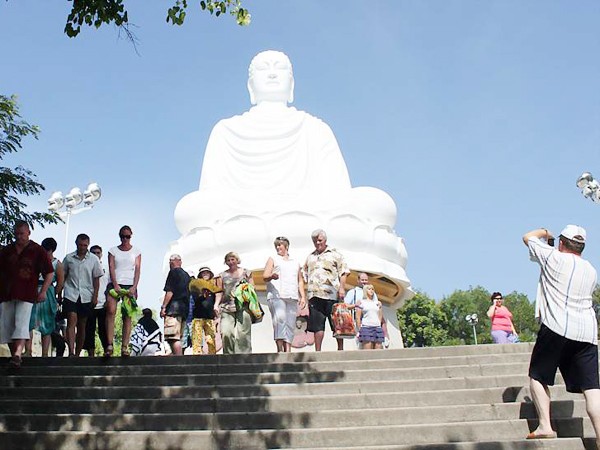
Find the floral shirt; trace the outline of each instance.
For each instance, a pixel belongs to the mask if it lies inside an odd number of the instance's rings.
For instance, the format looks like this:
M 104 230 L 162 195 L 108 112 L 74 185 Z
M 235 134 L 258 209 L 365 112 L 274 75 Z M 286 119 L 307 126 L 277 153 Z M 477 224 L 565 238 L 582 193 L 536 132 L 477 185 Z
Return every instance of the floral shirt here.
M 327 247 L 323 252 L 319 253 L 316 250 L 308 256 L 303 269 L 304 275 L 308 285 L 308 299 L 315 297 L 332 300 L 338 299 L 338 292 L 340 285 L 340 278 L 345 274 L 351 273 L 350 272 L 342 255 L 335 249 Z
M 237 277 L 233 276 L 227 271 L 222 272 L 220 276 L 222 279 L 223 292 L 223 296 L 220 305 L 222 311 L 227 312 L 235 312 L 237 309 L 235 303 L 235 299 L 234 295 L 235 289 L 240 280 L 249 280 L 252 274 L 246 269 L 241 268 L 241 276 Z

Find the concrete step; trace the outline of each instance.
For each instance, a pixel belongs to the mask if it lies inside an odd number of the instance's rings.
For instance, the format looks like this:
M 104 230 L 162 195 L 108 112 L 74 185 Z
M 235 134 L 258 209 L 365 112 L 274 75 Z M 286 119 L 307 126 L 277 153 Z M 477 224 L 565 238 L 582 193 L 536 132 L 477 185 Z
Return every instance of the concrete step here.
M 48 448 L 65 450 L 85 448 L 124 449 L 132 450 L 143 449 L 194 449 L 213 450 L 230 449 L 311 448 L 326 447 L 330 445 L 341 448 L 357 448 L 398 445 L 446 444 L 460 442 L 522 441 L 525 435 L 531 430 L 526 420 L 520 420 L 443 423 L 436 427 L 428 425 L 410 425 L 320 428 L 266 430 L 184 431 L 145 432 L 133 431 L 88 433 L 84 432 L 5 432 L 0 435 L 0 448 Z M 555 423 L 560 437 L 593 437 L 590 421 L 575 419 L 561 419 Z
M 473 389 L 491 387 L 519 387 L 528 384 L 528 377 L 524 375 L 507 375 L 501 376 L 426 379 L 418 380 L 387 381 L 383 380 L 371 381 L 378 375 L 374 372 L 371 380 L 358 383 L 347 381 L 332 383 L 279 383 L 275 384 L 265 383 L 253 385 L 246 384 L 238 385 L 197 383 L 191 386 L 169 385 L 158 386 L 148 385 L 121 386 L 116 383 L 102 386 L 63 386 L 57 385 L 4 387 L 4 398 L 32 399 L 44 397 L 50 399 L 86 399 L 99 397 L 106 398 L 155 398 L 159 396 L 191 398 L 204 398 L 243 397 L 268 395 L 272 397 L 295 395 L 357 394 L 362 393 L 428 391 L 455 389 Z
M 9 371 L 0 363 L 0 449 L 88 449 L 129 450 L 310 448 L 446 450 L 557 449 L 590 450 L 594 436 L 582 396 L 566 393 L 563 384 L 551 388 L 553 421 L 561 440 L 525 441 L 524 436 L 538 425 L 530 397 L 527 374 L 531 344 L 518 344 L 372 351 L 147 358 L 28 358 L 19 372 Z
M 585 447 L 583 439 L 577 438 L 561 438 L 549 440 L 526 440 L 512 441 L 508 440 L 481 442 L 456 442 L 440 444 L 406 445 L 365 446 L 359 447 L 363 450 L 592 450 L 592 447 Z M 350 447 L 322 447 L 310 449 L 313 450 L 346 450 Z
M 90 358 L 86 357 L 76 358 L 24 358 L 25 365 L 45 367 L 50 360 L 52 366 L 62 365 L 71 367 L 75 365 L 79 366 L 114 365 L 122 366 L 129 365 L 184 365 L 188 364 L 225 365 L 281 363 L 324 362 L 337 362 L 356 361 L 376 359 L 421 359 L 458 356 L 460 357 L 473 356 L 525 354 L 529 355 L 533 347 L 532 343 L 521 343 L 504 345 L 477 345 L 442 347 L 432 347 L 362 351 L 296 352 L 290 354 L 276 353 L 224 355 L 211 355 L 195 356 L 189 355 L 177 357 L 134 357 Z
M 297 395 L 271 397 L 266 390 L 260 395 L 240 397 L 216 397 L 204 398 L 190 394 L 186 397 L 162 395 L 151 398 L 105 398 L 101 396 L 91 399 L 49 399 L 45 397 L 34 399 L 21 399 L 17 402 L 4 398 L 0 400 L 0 411 L 6 414 L 34 414 L 41 410 L 58 414 L 79 413 L 92 413 L 96 414 L 157 412 L 174 413 L 183 411 L 199 413 L 208 412 L 300 411 L 331 410 L 347 409 L 348 405 L 359 408 L 421 407 L 428 406 L 489 404 L 528 401 L 530 395 L 528 387 L 489 387 L 477 389 L 460 389 L 432 391 L 345 394 Z M 579 395 L 566 393 L 563 387 L 555 386 L 551 390 L 554 400 L 577 400 Z
M 426 388 L 430 390 L 469 388 L 492 386 L 519 386 L 528 383 L 528 377 L 524 374 L 517 375 L 469 376 L 450 378 L 443 377 L 437 378 L 418 379 L 389 377 L 389 380 L 383 378 L 388 372 L 379 371 L 375 373 L 365 374 L 365 380 L 341 381 L 334 383 L 327 381 L 321 382 L 317 379 L 304 383 L 297 383 L 292 380 L 286 381 L 287 377 L 279 377 L 275 379 L 268 375 L 258 378 L 251 384 L 241 375 L 232 376 L 227 378 L 226 382 L 240 389 L 245 389 L 245 386 L 259 384 L 268 387 L 274 395 L 288 393 L 292 390 L 303 389 L 310 389 L 313 384 L 315 389 L 327 390 L 331 393 L 339 384 L 339 392 L 347 391 L 358 385 L 362 390 L 368 387 L 371 392 L 397 390 L 407 391 L 422 390 Z M 21 376 L 7 376 L 0 379 L 0 388 L 5 388 L 7 393 L 12 388 L 16 388 L 26 393 L 29 388 L 48 389 L 67 387 L 71 389 L 82 387 L 113 387 L 144 386 L 149 388 L 175 386 L 195 386 L 216 387 L 214 377 L 208 376 L 171 376 L 163 379 L 152 376 L 137 377 L 129 376 L 49 377 Z M 562 378 L 558 375 L 557 383 L 562 383 Z
M 216 375 L 221 374 L 277 372 L 277 373 L 302 372 L 342 372 L 348 370 L 361 370 L 404 369 L 438 367 L 447 367 L 517 363 L 529 364 L 529 355 L 521 353 L 509 354 L 500 353 L 474 356 L 456 356 L 421 358 L 406 358 L 366 359 L 342 361 L 314 361 L 262 363 L 216 364 L 202 363 L 202 358 L 196 357 L 188 357 L 158 358 L 154 357 L 130 358 L 125 358 L 128 364 L 113 364 L 111 359 L 106 360 L 98 358 L 91 359 L 95 364 L 88 363 L 89 359 L 75 359 L 71 365 L 60 364 L 54 365 L 56 358 L 45 358 L 47 365 L 31 364 L 42 358 L 30 358 L 24 361 L 23 366 L 20 371 L 24 376 L 33 373 L 37 375 L 53 375 L 57 376 L 70 375 L 76 366 L 79 374 L 109 375 L 113 374 L 130 375 L 139 375 L 154 374 L 163 375 L 187 373 Z M 135 365 L 129 362 L 136 359 L 142 361 L 155 360 L 171 362 L 156 365 L 146 364 Z M 80 361 L 87 363 L 79 365 Z
M 307 412 L 308 408 L 302 411 L 236 413 L 185 413 L 95 414 L 7 414 L 0 417 L 0 431 L 76 431 L 97 432 L 104 431 L 179 430 L 285 429 L 290 428 L 333 428 L 339 425 L 342 417 L 344 427 L 365 427 L 372 426 L 420 424 L 425 421 L 433 426 L 440 423 L 509 420 L 517 418 L 532 420 L 536 419 L 535 409 L 532 403 L 505 403 L 501 404 L 462 405 L 392 408 L 364 408 L 359 415 L 355 409 L 317 411 Z M 555 419 L 563 418 L 584 417 L 586 413 L 584 401 L 580 399 L 571 401 L 556 401 L 552 403 L 552 414 Z
M 342 371 L 312 371 L 280 372 L 265 368 L 265 372 L 209 373 L 203 373 L 194 366 L 185 365 L 178 367 L 174 367 L 165 372 L 163 367 L 158 367 L 153 370 L 151 366 L 122 368 L 82 367 L 74 368 L 64 367 L 54 370 L 30 369 L 22 368 L 18 375 L 6 369 L 0 371 L 0 385 L 22 386 L 29 380 L 44 380 L 54 379 L 64 386 L 76 386 L 91 385 L 91 380 L 100 380 L 105 377 L 110 385 L 119 384 L 122 377 L 131 377 L 125 385 L 140 385 L 141 383 L 158 384 L 186 376 L 188 381 L 196 380 L 200 383 L 214 384 L 214 380 L 225 379 L 237 384 L 333 382 L 340 381 L 368 381 L 373 379 L 374 373 L 373 369 L 356 368 Z M 377 380 L 397 380 L 435 378 L 453 378 L 471 376 L 483 376 L 527 374 L 528 363 L 479 364 L 474 362 L 469 365 L 403 368 L 377 369 Z M 191 384 L 178 382 L 177 384 Z

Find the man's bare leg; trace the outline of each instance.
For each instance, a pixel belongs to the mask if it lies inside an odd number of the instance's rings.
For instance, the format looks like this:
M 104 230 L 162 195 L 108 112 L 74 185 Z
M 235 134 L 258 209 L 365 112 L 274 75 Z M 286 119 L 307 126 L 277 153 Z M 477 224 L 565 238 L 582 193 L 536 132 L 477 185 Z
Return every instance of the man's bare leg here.
M 316 331 L 318 332 L 314 332 L 315 348 L 316 351 L 321 351 L 322 342 L 324 337 L 324 331 Z
M 168 342 L 171 348 L 172 354 L 176 356 L 179 356 L 183 354 L 183 352 L 180 339 L 170 339 Z
M 588 389 L 583 392 L 586 402 L 586 409 L 589 417 L 593 425 L 595 431 L 596 437 L 596 447 L 600 450 L 600 389 Z
M 75 349 L 76 332 L 77 318 L 77 314 L 73 312 L 69 312 L 67 315 L 67 320 L 66 339 L 69 352 L 69 356 L 76 356 Z
M 530 377 L 530 389 L 536 409 L 539 421 L 537 429 L 533 432 L 537 435 L 549 435 L 554 433 L 550 420 L 550 393 L 548 387 L 540 382 Z
M 87 317 L 83 316 L 84 317 L 77 316 L 77 326 L 75 342 L 76 343 L 75 348 L 75 355 L 80 356 L 81 351 L 83 348 L 85 337 L 85 332 L 87 320 Z

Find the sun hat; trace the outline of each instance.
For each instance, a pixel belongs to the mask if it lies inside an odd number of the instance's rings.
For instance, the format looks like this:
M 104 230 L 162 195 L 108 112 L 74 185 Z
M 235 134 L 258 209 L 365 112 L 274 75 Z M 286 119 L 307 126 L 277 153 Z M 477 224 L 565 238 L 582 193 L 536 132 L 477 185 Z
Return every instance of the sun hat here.
M 210 273 L 212 279 L 213 277 L 214 279 L 214 274 L 210 268 L 205 266 L 203 267 L 201 267 L 198 272 L 198 276 L 200 276 L 202 272 L 204 272 L 206 271 Z

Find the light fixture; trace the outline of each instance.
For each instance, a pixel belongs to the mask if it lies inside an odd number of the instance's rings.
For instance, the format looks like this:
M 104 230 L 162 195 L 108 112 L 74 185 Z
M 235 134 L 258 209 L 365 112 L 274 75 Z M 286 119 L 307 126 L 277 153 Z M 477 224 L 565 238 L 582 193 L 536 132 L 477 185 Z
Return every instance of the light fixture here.
M 592 174 L 588 172 L 584 172 L 577 180 L 576 183 L 577 187 L 581 190 L 583 196 L 591 200 L 596 203 L 600 203 L 600 182 L 594 178 Z
M 83 197 L 84 205 L 88 206 L 92 206 L 95 202 L 99 200 L 101 196 L 101 189 L 98 184 L 94 182 L 89 184 L 87 188 L 84 192 Z
M 63 195 L 61 191 L 56 191 L 51 194 L 51 195 L 47 202 L 48 202 L 48 209 L 52 212 L 56 212 L 60 210 L 63 206 L 64 204 L 64 199 Z
M 478 324 L 479 318 L 478 320 L 478 315 L 474 313 L 475 314 L 470 314 L 465 317 L 465 320 L 472 326 L 475 344 L 476 345 L 478 344 L 477 340 L 476 327 L 477 322 Z
M 83 194 L 82 194 L 80 189 L 76 187 L 73 187 L 65 197 L 65 206 L 67 210 L 75 208 L 78 205 L 82 202 L 83 198 Z
M 67 248 L 70 220 L 70 216 L 93 208 L 95 202 L 99 200 L 101 196 L 101 187 L 95 182 L 91 182 L 83 193 L 79 187 L 73 187 L 64 197 L 61 191 L 57 191 L 53 192 L 47 201 L 48 205 L 48 211 L 58 214 L 61 218 L 65 219 L 66 226 L 65 233 L 65 256 L 67 252 Z M 61 211 L 62 207 L 66 210 Z

